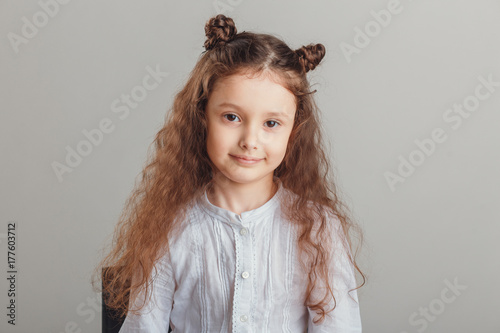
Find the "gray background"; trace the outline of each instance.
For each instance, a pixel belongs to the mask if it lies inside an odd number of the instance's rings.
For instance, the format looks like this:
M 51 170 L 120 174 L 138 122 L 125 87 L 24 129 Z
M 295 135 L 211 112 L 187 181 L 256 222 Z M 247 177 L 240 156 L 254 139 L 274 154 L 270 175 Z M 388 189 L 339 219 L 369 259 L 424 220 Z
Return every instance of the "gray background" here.
M 371 11 L 378 12 L 387 8 L 391 1 L 251 1 L 247 0 L 197 1 L 69 1 L 45 22 L 39 1 L 4 0 L 0 2 L 0 90 L 1 106 L 0 137 L 1 155 L 0 222 L 1 276 L 7 276 L 7 222 L 17 221 L 17 326 L 8 325 L 6 314 L 8 284 L 6 278 L 0 278 L 0 332 L 100 332 L 100 295 L 92 292 L 89 281 L 101 249 L 109 237 L 146 158 L 147 149 L 161 125 L 175 94 L 182 86 L 203 49 L 205 21 L 220 11 L 234 18 L 238 30 L 271 33 L 283 38 L 293 49 L 311 43 L 324 43 L 328 52 L 320 67 L 310 74 L 328 140 L 332 143 L 332 157 L 340 189 L 365 233 L 365 244 L 359 261 L 370 280 L 359 292 L 364 332 L 500 332 L 499 242 L 500 164 L 500 87 L 496 87 L 457 128 L 443 117 L 454 104 L 472 103 L 479 76 L 500 82 L 500 1 L 459 1 L 401 0 L 388 25 L 379 28 Z M 57 177 L 52 163 L 65 164 L 67 146 L 74 149 L 86 138 L 82 131 L 95 129 L 106 118 L 113 126 L 72 171 Z M 123 94 L 139 91 L 148 66 L 169 74 L 127 115 L 113 112 L 111 104 Z M 409 159 L 410 155 L 421 164 L 391 190 L 384 173 L 397 173 L 401 158 Z M 416 141 L 428 139 L 435 128 L 441 128 L 447 140 L 435 144 L 435 150 L 419 162 Z M 341 43 L 355 45 L 357 29 L 372 28 L 369 44 L 348 57 L 342 52 Z M 33 15 L 41 27 L 16 48 L 11 42 L 12 33 L 23 38 L 23 17 L 33 23 Z M 447 283 L 464 286 L 453 293 Z

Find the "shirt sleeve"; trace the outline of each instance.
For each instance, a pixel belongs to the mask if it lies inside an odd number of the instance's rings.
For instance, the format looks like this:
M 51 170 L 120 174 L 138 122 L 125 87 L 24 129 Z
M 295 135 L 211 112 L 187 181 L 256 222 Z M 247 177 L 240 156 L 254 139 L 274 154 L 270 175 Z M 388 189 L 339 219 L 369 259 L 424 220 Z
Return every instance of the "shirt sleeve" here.
M 170 315 L 172 309 L 173 299 L 175 288 L 175 281 L 172 269 L 168 254 L 160 259 L 157 264 L 157 270 L 156 275 L 154 267 L 151 273 L 152 281 L 148 293 L 152 293 L 150 301 L 140 310 L 140 315 L 133 314 L 129 311 L 123 323 L 119 333 L 168 333 L 169 329 Z M 144 290 L 137 296 L 134 308 L 136 308 L 143 303 L 145 294 Z
M 350 290 L 356 288 L 356 283 L 353 264 L 348 260 L 351 253 L 347 245 L 342 245 L 345 238 L 340 221 L 337 217 L 333 217 L 333 229 L 333 234 L 334 248 L 329 265 L 330 273 L 330 278 L 329 283 L 335 297 L 335 304 L 332 298 L 329 304 L 327 310 L 331 309 L 336 304 L 335 309 L 327 314 L 323 322 L 315 324 L 312 321 L 317 314 L 316 312 L 308 308 L 309 317 L 307 333 L 362 333 L 362 328 L 359 305 L 358 301 L 357 290 Z

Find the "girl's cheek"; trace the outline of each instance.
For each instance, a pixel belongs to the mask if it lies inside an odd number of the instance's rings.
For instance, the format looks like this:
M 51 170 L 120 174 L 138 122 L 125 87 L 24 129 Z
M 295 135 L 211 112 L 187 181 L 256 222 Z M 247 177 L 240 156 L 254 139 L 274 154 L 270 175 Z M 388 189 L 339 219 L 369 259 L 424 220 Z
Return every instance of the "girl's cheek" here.
M 268 144 L 272 142 L 273 137 L 272 133 L 265 131 L 261 131 L 259 134 L 258 139 L 261 144 Z

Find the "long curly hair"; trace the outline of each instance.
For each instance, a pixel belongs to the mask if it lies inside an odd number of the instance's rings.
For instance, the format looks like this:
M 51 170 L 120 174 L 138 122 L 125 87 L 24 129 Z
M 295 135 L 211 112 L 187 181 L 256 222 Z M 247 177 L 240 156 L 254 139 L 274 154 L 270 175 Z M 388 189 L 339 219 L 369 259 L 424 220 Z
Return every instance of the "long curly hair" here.
M 95 269 L 92 278 L 92 285 L 106 296 L 106 306 L 123 318 L 130 310 L 135 313 L 141 309 L 147 300 L 136 310 L 129 307 L 142 290 L 148 295 L 152 272 L 159 258 L 169 250 L 169 240 L 178 230 L 181 220 L 186 217 L 187 205 L 211 181 L 215 167 L 208 156 L 206 148 L 207 124 L 205 106 L 216 81 L 239 73 L 270 74 L 296 96 L 296 116 L 283 161 L 273 172 L 282 182 L 283 187 L 296 194 L 283 210 L 287 215 L 288 220 L 297 227 L 297 243 L 300 253 L 304 255 L 301 265 L 308 274 L 308 282 L 304 304 L 317 313 L 314 322 L 321 322 L 330 311 L 325 308 L 334 296 L 329 281 L 330 273 L 328 263 L 333 252 L 335 242 L 340 241 L 349 254 L 349 260 L 361 275 L 363 282 L 352 291 L 365 285 L 365 276 L 356 263 L 355 257 L 361 245 L 362 235 L 361 229 L 350 219 L 347 207 L 339 199 L 321 134 L 322 130 L 318 120 L 318 109 L 313 99 L 306 73 L 318 66 L 325 54 L 325 47 L 321 44 L 312 44 L 293 50 L 281 40 L 271 35 L 246 32 L 237 33 L 233 19 L 222 15 L 218 15 L 208 20 L 205 26 L 205 48 L 191 73 L 185 86 L 176 94 L 172 107 L 165 117 L 165 122 L 148 151 L 148 157 L 139 183 L 135 185 L 115 228 L 113 240 L 109 252 Z M 325 211 L 333 212 L 342 227 L 342 238 L 337 240 L 328 239 L 326 230 L 332 223 Z M 352 249 L 353 230 L 358 235 L 360 241 L 354 255 Z M 314 290 L 320 286 L 325 291 L 324 297 L 314 300 Z

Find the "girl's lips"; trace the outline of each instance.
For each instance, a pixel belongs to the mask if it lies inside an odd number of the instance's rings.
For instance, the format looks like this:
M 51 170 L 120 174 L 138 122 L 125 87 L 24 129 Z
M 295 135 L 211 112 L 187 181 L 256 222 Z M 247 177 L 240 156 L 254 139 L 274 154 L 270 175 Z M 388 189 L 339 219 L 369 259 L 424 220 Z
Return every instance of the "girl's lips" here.
M 237 161 L 243 164 L 255 164 L 261 161 L 263 159 L 249 158 L 239 157 L 242 155 L 229 155 L 232 157 Z

